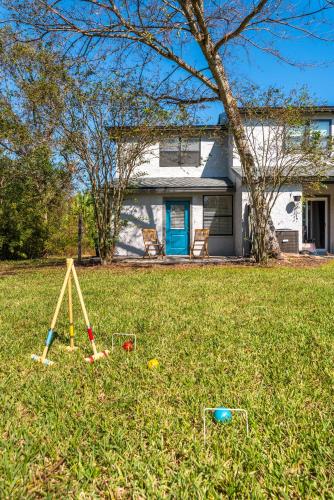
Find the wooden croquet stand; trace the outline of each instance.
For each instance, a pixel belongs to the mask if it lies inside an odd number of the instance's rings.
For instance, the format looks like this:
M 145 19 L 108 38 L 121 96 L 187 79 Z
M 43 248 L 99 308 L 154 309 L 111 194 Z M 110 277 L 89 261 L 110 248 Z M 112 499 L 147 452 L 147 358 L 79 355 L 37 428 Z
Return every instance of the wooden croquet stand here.
M 46 340 L 42 356 L 38 356 L 34 354 L 31 356 L 33 360 L 40 362 L 45 365 L 52 365 L 54 362 L 47 359 L 46 356 L 55 336 L 54 328 L 55 328 L 60 309 L 65 293 L 67 286 L 68 292 L 68 306 L 69 326 L 70 344 L 66 349 L 71 352 L 76 350 L 77 348 L 74 343 L 73 303 L 72 298 L 72 276 L 77 291 L 87 330 L 88 336 L 92 346 L 93 354 L 84 360 L 91 363 L 109 355 L 109 351 L 107 350 L 100 352 L 97 351 L 93 332 L 89 320 L 83 297 L 73 259 L 70 258 L 66 259 L 67 269 L 63 284 L 60 293 L 54 314 Z

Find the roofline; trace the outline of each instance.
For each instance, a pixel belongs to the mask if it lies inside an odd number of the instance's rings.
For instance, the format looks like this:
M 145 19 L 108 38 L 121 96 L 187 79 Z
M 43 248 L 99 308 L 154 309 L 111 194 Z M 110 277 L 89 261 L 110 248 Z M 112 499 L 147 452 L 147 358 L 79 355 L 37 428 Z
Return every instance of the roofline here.
M 208 131 L 217 132 L 229 130 L 228 129 L 229 122 L 226 116 L 226 121 L 219 124 L 191 124 L 185 125 L 153 126 L 148 128 L 162 133 L 164 132 L 168 133 L 190 131 L 199 131 L 204 132 Z M 305 112 L 310 114 L 321 113 L 334 113 L 334 105 L 318 105 L 316 106 L 303 106 L 301 107 L 295 106 L 291 108 Z M 267 106 L 262 107 L 238 107 L 239 111 L 242 115 L 246 115 L 250 111 L 259 113 L 263 113 L 267 111 L 280 111 L 286 108 L 282 106 L 273 107 Z M 134 126 L 129 125 L 125 126 L 114 126 L 106 127 L 109 132 L 122 130 L 126 132 L 138 132 L 142 129 L 140 125 Z
M 185 130 L 194 131 L 203 131 L 201 132 L 210 131 L 214 131 L 218 132 L 227 129 L 227 126 L 224 124 L 210 125 L 206 125 L 186 125 L 156 126 L 148 127 L 152 130 L 160 132 L 177 132 L 181 131 L 184 132 Z M 140 125 L 136 126 L 127 126 L 111 127 L 107 127 L 107 130 L 111 132 L 114 130 L 121 131 L 119 130 L 128 131 L 135 131 L 136 129 L 140 130 Z
M 235 186 L 216 187 L 218 186 L 204 187 L 149 187 L 131 186 L 129 190 L 144 192 L 172 193 L 202 193 L 204 194 L 208 192 L 213 193 L 211 192 L 220 193 L 225 192 L 231 193 L 235 192 Z
M 293 106 L 290 108 L 312 113 L 334 113 L 334 105 L 316 105 L 314 106 L 303 106 L 299 107 L 297 106 Z M 270 106 L 265 106 L 261 107 L 240 107 L 238 108 L 241 114 L 246 114 L 249 110 L 257 112 L 263 112 L 267 110 L 274 111 L 279 111 L 285 109 L 283 106 L 276 106 L 278 107 Z

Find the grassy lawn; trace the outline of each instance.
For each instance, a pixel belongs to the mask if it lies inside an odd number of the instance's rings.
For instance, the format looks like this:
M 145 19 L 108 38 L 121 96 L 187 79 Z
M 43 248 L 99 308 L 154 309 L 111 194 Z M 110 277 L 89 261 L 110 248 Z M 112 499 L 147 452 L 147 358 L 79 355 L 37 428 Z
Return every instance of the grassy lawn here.
M 37 268 L 24 266 L 11 273 L 6 266 L 0 278 L 1 379 L 0 396 L 2 416 L 0 423 L 0 498 L 215 498 L 228 497 L 333 498 L 333 381 L 334 265 L 300 269 L 287 268 L 217 267 L 177 269 L 79 269 L 78 273 L 91 321 L 95 328 L 98 348 L 111 348 L 111 332 L 132 332 L 138 335 L 138 352 L 128 354 L 119 348 L 107 359 L 93 365 L 86 364 L 81 358 L 90 352 L 76 296 L 75 313 L 78 351 L 73 354 L 66 353 L 67 335 L 66 307 L 62 309 L 58 327 L 59 337 L 52 347 L 48 357 L 58 363 L 48 369 L 30 360 L 31 352 L 40 354 L 66 267 Z M 242 418 L 236 417 L 230 425 L 209 423 L 207 448 L 202 445 L 202 409 L 210 404 L 247 408 L 250 421 L 250 436 L 246 438 Z M 158 371 L 148 371 L 147 361 L 154 356 L 160 360 Z

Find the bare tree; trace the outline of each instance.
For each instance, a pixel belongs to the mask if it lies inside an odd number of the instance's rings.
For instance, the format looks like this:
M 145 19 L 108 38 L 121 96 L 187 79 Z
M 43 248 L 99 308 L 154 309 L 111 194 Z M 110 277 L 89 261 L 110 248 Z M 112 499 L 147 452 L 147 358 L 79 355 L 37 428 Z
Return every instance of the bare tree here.
M 76 92 L 68 104 L 67 116 L 62 126 L 63 142 L 63 152 L 68 162 L 72 162 L 78 183 L 84 186 L 91 194 L 97 231 L 99 256 L 104 264 L 112 259 L 121 228 L 124 223 L 121 214 L 124 200 L 130 189 L 130 183 L 134 181 L 138 175 L 136 171 L 137 167 L 143 167 L 149 159 L 148 148 L 157 140 L 154 133 L 155 125 L 166 123 L 169 115 L 155 103 L 151 103 L 134 89 L 114 81 L 108 86 L 95 84 L 84 92 Z
M 332 142 L 330 136 L 316 127 L 316 122 L 312 122 L 312 118 L 316 113 L 316 108 L 305 93 L 292 92 L 286 97 L 280 90 L 272 88 L 265 93 L 252 89 L 250 99 L 244 101 L 241 109 L 244 119 L 244 128 L 247 139 L 254 161 L 254 174 L 251 181 L 252 185 L 247 184 L 248 192 L 255 192 L 256 196 L 250 198 L 250 229 L 253 236 L 251 240 L 253 254 L 257 262 L 265 262 L 268 257 L 268 233 L 266 229 L 271 222 L 271 212 L 284 185 L 301 184 L 313 191 L 320 188 L 327 172 L 334 167 L 334 158 L 332 154 Z M 236 151 L 235 156 L 239 157 Z
M 100 42 L 107 51 L 108 44 L 113 53 L 118 49 L 125 55 L 137 47 L 145 58 L 150 51 L 171 64 L 170 69 L 163 82 L 171 81 L 172 85 L 162 92 L 161 82 L 149 89 L 170 102 L 185 104 L 219 101 L 223 104 L 240 158 L 244 177 L 250 189 L 251 206 L 266 207 L 266 199 L 258 199 L 259 191 L 252 188 L 256 183 L 256 161 L 245 130 L 228 69 L 231 58 L 235 57 L 239 64 L 240 50 L 257 49 L 291 64 L 297 64 L 285 56 L 279 49 L 279 42 L 295 35 L 310 38 L 316 41 L 333 41 L 333 33 L 329 13 L 334 7 L 331 0 L 315 0 L 308 2 L 297 2 L 269 0 L 248 1 L 242 0 L 211 2 L 200 0 L 110 0 L 106 2 L 99 0 L 76 1 L 73 9 L 68 1 L 34 0 L 6 0 L 12 14 L 11 19 L 27 30 L 30 39 L 32 27 L 34 31 L 33 37 L 44 37 L 62 33 L 69 49 L 79 43 L 79 53 L 84 56 L 92 46 L 96 54 L 96 44 Z M 271 231 L 272 253 L 279 253 L 279 248 L 273 230 Z M 180 70 L 177 86 L 175 71 Z M 188 95 L 184 90 L 186 85 L 190 88 Z M 255 225 L 258 214 L 253 214 Z

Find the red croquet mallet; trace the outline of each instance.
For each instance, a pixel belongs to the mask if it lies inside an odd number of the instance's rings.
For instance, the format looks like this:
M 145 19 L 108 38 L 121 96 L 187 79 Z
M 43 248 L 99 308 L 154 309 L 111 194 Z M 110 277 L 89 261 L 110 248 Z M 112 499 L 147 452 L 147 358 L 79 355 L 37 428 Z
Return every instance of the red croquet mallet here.
M 86 362 L 92 363 L 95 361 L 108 356 L 109 354 L 109 350 L 105 350 L 98 353 L 96 346 L 93 332 L 89 321 L 87 312 L 83 298 L 80 286 L 75 268 L 72 265 L 72 272 L 78 295 L 82 310 L 86 325 L 87 329 L 88 336 L 90 341 L 93 352 L 91 356 L 84 358 Z

